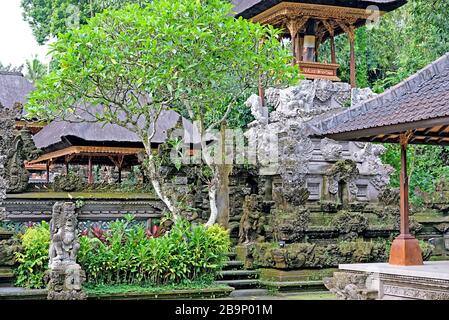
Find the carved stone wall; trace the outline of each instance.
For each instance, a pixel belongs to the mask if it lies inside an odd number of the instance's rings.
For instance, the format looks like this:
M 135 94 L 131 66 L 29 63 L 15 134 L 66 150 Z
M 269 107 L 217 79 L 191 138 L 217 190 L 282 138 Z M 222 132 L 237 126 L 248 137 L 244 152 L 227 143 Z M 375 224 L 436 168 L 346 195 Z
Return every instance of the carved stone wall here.
M 250 125 L 248 130 L 245 134 L 251 145 L 262 146 L 255 156 L 259 162 L 261 175 L 281 176 L 283 192 L 288 193 L 291 187 L 308 189 L 310 193 L 308 201 L 341 201 L 339 195 L 346 195 L 345 199 L 349 202 L 378 202 L 379 193 L 388 185 L 390 175 L 393 169 L 389 166 L 382 163 L 380 157 L 385 150 L 383 146 L 366 143 L 352 142 L 337 142 L 330 139 L 315 139 L 310 137 L 315 132 L 314 123 L 329 116 L 338 111 L 353 104 L 357 104 L 374 96 L 370 89 L 351 89 L 349 84 L 332 82 L 324 80 L 302 80 L 299 86 L 282 89 L 269 88 L 266 92 L 265 98 L 267 105 L 275 110 L 269 114 L 268 120 L 263 115 L 266 111 L 254 96 L 247 101 L 256 120 Z M 277 156 L 278 162 L 264 163 L 268 153 L 270 160 Z M 352 162 L 352 167 L 346 168 L 340 164 L 351 166 Z M 342 172 L 349 168 L 351 172 Z
M 2 205 L 3 200 L 6 198 L 6 192 L 9 187 L 9 182 L 7 170 L 8 155 L 9 155 L 12 149 L 14 135 L 15 119 L 16 111 L 8 109 L 4 107 L 0 104 L 0 222 L 4 217 L 4 209 Z

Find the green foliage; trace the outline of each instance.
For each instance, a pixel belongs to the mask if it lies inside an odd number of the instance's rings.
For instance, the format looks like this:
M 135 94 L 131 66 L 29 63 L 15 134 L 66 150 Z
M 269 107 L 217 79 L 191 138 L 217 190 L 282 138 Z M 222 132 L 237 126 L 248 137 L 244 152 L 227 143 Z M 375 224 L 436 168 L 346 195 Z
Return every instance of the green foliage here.
M 259 78 L 265 86 L 297 82 L 298 69 L 290 65 L 291 54 L 277 39 L 281 31 L 269 26 L 262 26 L 243 19 L 235 19 L 229 15 L 233 6 L 221 0 L 196 1 L 180 0 L 157 0 L 142 8 L 136 5 L 126 7 L 122 10 L 107 10 L 89 20 L 88 24 L 59 37 L 58 41 L 51 47 L 56 66 L 54 71 L 41 82 L 31 96 L 28 107 L 29 114 L 45 118 L 52 118 L 57 115 L 71 113 L 74 103 L 79 102 L 105 106 L 104 110 L 96 115 L 99 121 L 119 124 L 142 135 L 146 134 L 136 123 L 144 114 L 148 125 L 161 109 L 172 109 L 193 120 L 198 120 L 209 124 L 228 116 L 230 112 L 257 87 Z
M 65 33 L 72 27 L 76 27 L 87 22 L 87 19 L 108 8 L 120 8 L 128 4 L 133 3 L 144 5 L 152 0 L 22 0 L 21 5 L 24 11 L 23 15 L 25 20 L 29 22 L 31 28 L 36 39 L 39 44 L 43 44 L 53 37 L 57 36 L 61 33 Z
M 88 283 L 92 285 L 105 284 L 109 285 L 122 284 L 156 284 L 179 283 L 187 279 L 194 280 L 208 274 L 213 278 L 221 270 L 226 260 L 226 254 L 229 250 L 230 242 L 228 232 L 217 226 L 206 228 L 202 225 L 192 225 L 184 220 L 178 221 L 166 235 L 158 238 L 147 238 L 144 225 L 132 223 L 132 218 L 111 223 L 105 243 L 95 238 L 81 237 L 80 242 L 79 263 L 86 272 Z
M 44 278 L 45 273 L 48 268 L 50 236 L 49 227 L 48 223 L 43 221 L 38 225 L 28 228 L 21 237 L 21 241 L 23 249 L 21 252 L 16 252 L 16 259 L 19 265 L 15 271 L 16 277 L 16 285 L 19 286 L 29 288 L 45 288 L 46 284 Z
M 429 192 L 433 192 L 437 183 L 440 179 L 445 179 L 449 178 L 449 167 L 446 160 L 447 150 L 443 147 L 435 146 L 409 145 L 407 150 L 410 198 L 413 205 L 420 205 L 422 201 L 417 191 Z M 399 187 L 400 161 L 400 145 L 386 144 L 387 151 L 382 157 L 383 162 L 390 164 L 395 169 L 390 182 L 391 186 L 396 188 Z
M 25 77 L 29 80 L 33 82 L 35 82 L 40 79 L 45 75 L 46 75 L 48 70 L 48 66 L 40 61 L 37 57 L 38 56 L 34 56 L 31 60 L 27 60 L 26 63 L 26 68 Z

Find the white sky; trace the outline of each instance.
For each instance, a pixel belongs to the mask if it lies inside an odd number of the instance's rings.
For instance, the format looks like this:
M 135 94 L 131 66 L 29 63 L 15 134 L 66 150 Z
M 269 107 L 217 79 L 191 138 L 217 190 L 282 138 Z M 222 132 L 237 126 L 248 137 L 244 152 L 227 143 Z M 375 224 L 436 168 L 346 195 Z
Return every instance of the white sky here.
M 48 62 L 50 58 L 46 56 L 47 52 L 47 46 L 39 46 L 33 36 L 30 28 L 28 22 L 25 22 L 22 17 L 22 9 L 20 6 L 20 0 L 0 0 L 0 62 L 4 65 L 12 64 L 14 66 L 19 66 L 26 63 L 24 62 L 35 55 L 37 55 L 41 61 Z

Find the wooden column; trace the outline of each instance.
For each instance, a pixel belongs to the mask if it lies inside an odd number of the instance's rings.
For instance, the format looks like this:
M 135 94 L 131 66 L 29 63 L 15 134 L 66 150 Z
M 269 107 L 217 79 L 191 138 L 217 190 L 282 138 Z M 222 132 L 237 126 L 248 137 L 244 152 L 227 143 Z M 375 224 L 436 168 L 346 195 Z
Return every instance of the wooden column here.
M 293 58 L 292 61 L 292 65 L 294 65 L 298 62 L 302 60 L 301 57 L 302 54 L 300 48 L 301 47 L 300 42 L 299 32 L 304 26 L 308 20 L 307 16 L 302 18 L 303 19 L 292 19 L 288 20 L 286 26 L 290 33 L 291 40 L 292 44 L 292 54 Z
M 49 183 L 50 181 L 50 163 L 49 159 L 46 163 L 46 182 Z
M 325 26 L 329 34 L 330 40 L 331 59 L 331 63 L 335 64 L 337 63 L 336 56 L 335 37 L 335 29 L 334 24 L 329 21 L 325 20 L 322 20 L 323 25 Z
M 355 31 L 353 26 L 351 25 L 349 29 L 350 30 L 348 34 L 349 41 L 350 45 L 350 83 L 352 88 L 356 88 L 357 87 L 356 78 L 356 66 L 355 45 Z
M 335 39 L 333 33 L 330 38 L 331 57 L 331 63 L 335 64 L 337 63 L 336 56 Z
M 93 157 L 89 156 L 88 161 L 88 184 L 92 184 L 94 183 L 93 174 L 93 167 L 92 158 Z
M 422 254 L 418 240 L 413 237 L 410 233 L 409 226 L 409 193 L 407 169 L 407 146 L 412 134 L 409 132 L 400 134 L 401 156 L 400 190 L 400 234 L 392 243 L 390 254 L 389 263 L 393 265 L 400 265 L 404 266 L 409 265 L 423 265 Z

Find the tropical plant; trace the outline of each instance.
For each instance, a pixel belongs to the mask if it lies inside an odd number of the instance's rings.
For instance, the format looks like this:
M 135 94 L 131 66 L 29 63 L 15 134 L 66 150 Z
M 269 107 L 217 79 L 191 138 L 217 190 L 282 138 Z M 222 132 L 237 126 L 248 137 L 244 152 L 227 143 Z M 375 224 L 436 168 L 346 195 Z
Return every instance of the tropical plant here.
M 48 223 L 43 221 L 39 224 L 36 224 L 26 229 L 25 233 L 21 237 L 22 251 L 15 253 L 18 266 L 15 271 L 16 279 L 16 285 L 19 286 L 29 288 L 44 288 L 46 284 L 44 279 L 46 270 L 48 269 L 50 236 L 49 227 Z
M 206 273 L 213 278 L 223 266 L 227 258 L 226 254 L 229 250 L 230 242 L 228 231 L 216 225 L 206 229 L 203 225 L 193 225 L 180 218 L 168 233 L 160 237 L 148 236 L 148 231 L 143 224 L 136 223 L 132 220 L 121 220 L 111 223 L 104 243 L 97 238 L 81 237 L 80 242 L 79 263 L 86 272 L 87 280 L 90 285 L 145 284 L 156 284 L 179 283 L 186 280 L 193 280 L 202 278 Z
M 42 78 L 43 76 L 47 74 L 48 70 L 48 66 L 40 61 L 37 57 L 38 56 L 34 56 L 31 60 L 27 60 L 26 63 L 26 68 L 25 77 L 29 80 L 33 82 L 35 82 Z

